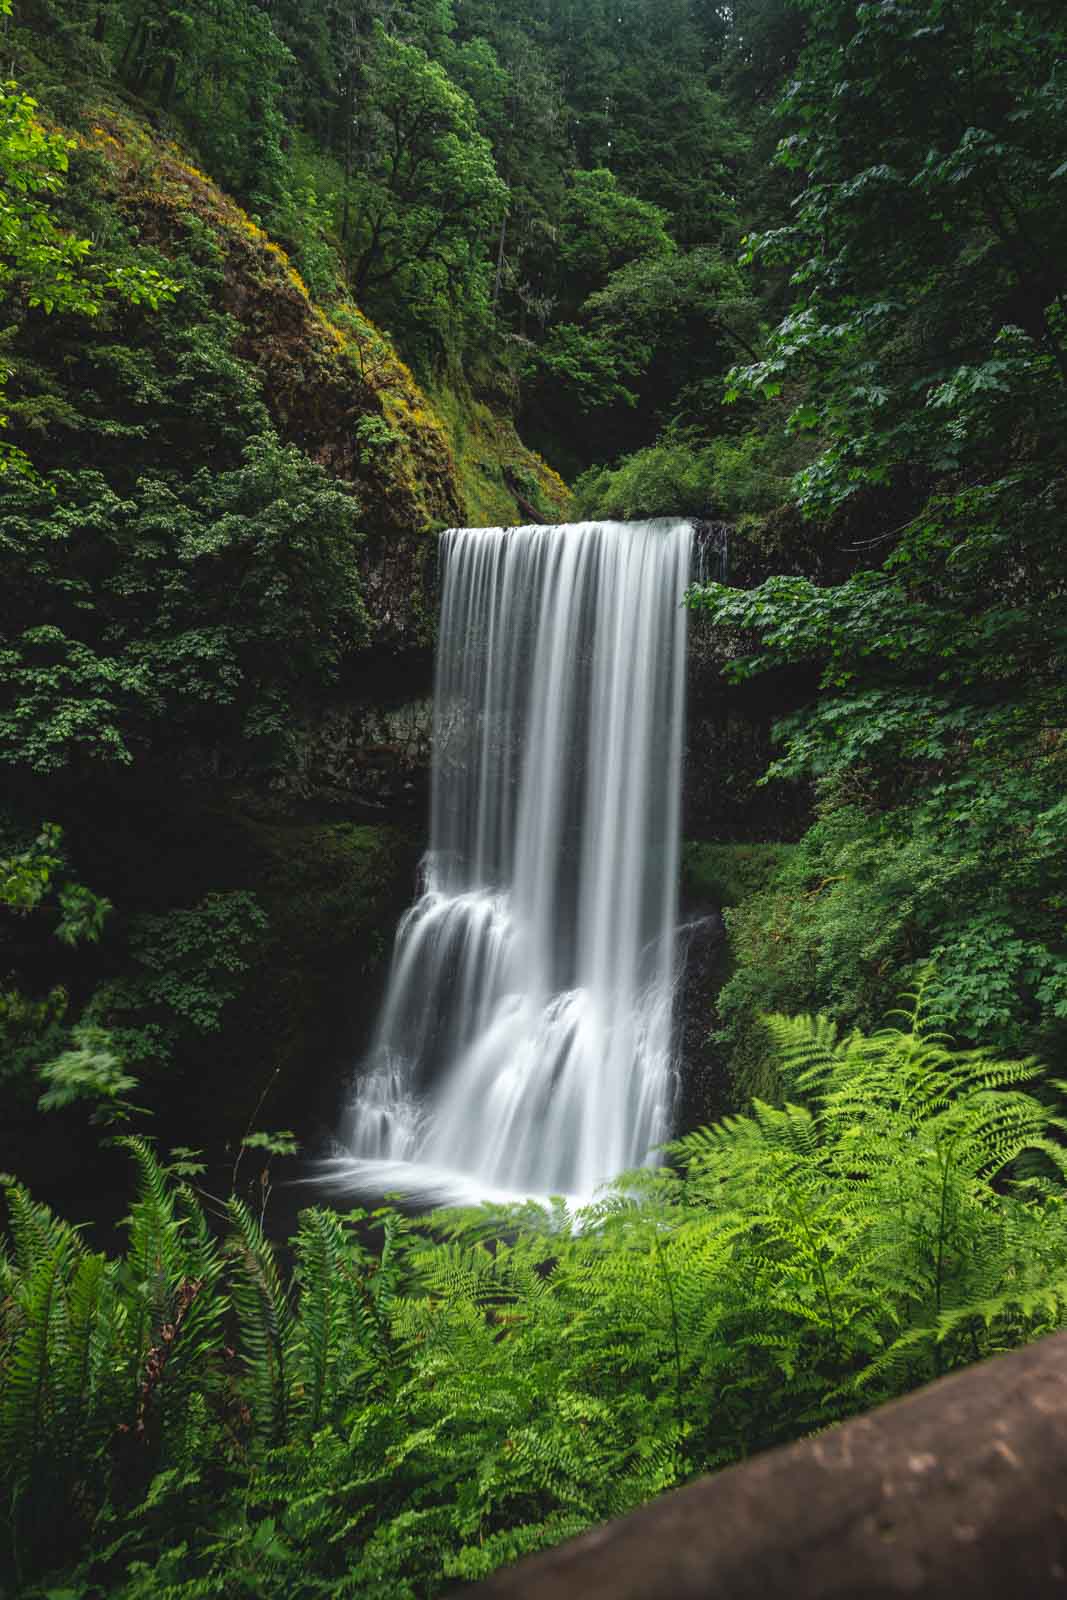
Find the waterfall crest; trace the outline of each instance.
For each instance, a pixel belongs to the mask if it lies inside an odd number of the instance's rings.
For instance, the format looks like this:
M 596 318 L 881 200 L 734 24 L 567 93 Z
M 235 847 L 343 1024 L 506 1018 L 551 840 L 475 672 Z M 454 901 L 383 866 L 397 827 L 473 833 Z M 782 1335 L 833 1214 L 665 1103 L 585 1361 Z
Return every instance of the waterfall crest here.
M 692 532 L 688 520 L 451 530 L 442 541 L 443 580 L 436 681 L 431 831 L 421 895 L 399 925 L 386 996 L 375 1037 L 345 1116 L 341 1141 L 354 1175 L 384 1172 L 391 1188 L 586 1195 L 622 1170 L 641 1164 L 669 1133 L 674 1078 L 671 1047 L 686 628 L 682 598 L 688 575 Z

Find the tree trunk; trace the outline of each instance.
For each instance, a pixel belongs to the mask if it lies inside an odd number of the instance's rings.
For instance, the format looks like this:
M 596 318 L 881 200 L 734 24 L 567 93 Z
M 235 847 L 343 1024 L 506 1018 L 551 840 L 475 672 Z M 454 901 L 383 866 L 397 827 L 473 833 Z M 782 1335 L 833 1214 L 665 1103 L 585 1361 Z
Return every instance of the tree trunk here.
M 178 63 L 176 53 L 169 54 L 165 61 L 160 92 L 160 104 L 163 111 L 168 111 L 171 107 L 174 96 L 176 84 Z
M 508 215 L 506 211 L 501 219 L 492 300 L 492 307 L 495 314 L 497 309 L 501 291 L 503 271 L 505 258 L 505 249 Z

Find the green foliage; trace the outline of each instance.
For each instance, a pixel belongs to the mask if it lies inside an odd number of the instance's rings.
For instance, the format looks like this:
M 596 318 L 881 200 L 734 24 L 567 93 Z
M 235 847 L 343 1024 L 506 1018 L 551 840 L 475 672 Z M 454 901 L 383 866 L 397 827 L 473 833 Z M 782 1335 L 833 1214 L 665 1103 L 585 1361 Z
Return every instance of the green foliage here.
M 769 1006 L 788 1009 L 812 1002 L 849 1025 L 871 1026 L 889 1005 L 899 974 L 931 969 L 925 996 L 930 1020 L 962 1041 L 993 1040 L 1006 1049 L 1042 1047 L 1053 1053 L 1063 1035 L 1067 981 L 1061 897 L 1054 887 L 1063 880 L 1062 754 L 1054 747 L 1043 759 L 1019 771 L 1001 766 L 936 786 L 913 804 L 877 810 L 857 775 L 826 792 L 820 818 L 762 891 L 727 916 L 736 969 L 718 998 L 720 1037 L 729 1047 L 739 1094 L 774 1092 L 764 1075 L 767 1052 L 757 1016 Z
M 400 441 L 400 435 L 381 416 L 369 415 L 360 419 L 356 426 L 355 432 L 361 446 L 361 459 L 363 464 L 372 466 L 382 457 L 388 454 Z
M 227 1008 L 246 991 L 249 973 L 262 953 L 270 921 L 252 893 L 241 890 L 208 893 L 197 905 L 133 918 L 127 931 L 125 968 L 120 976 L 97 987 L 85 1014 L 92 1027 L 104 1026 L 116 1051 L 140 1073 L 159 1079 L 161 1067 L 196 1051 L 206 1035 L 220 1035 L 228 1018 Z
M 247 969 L 246 951 L 256 946 L 267 926 L 267 919 L 253 895 L 245 891 L 209 894 L 197 907 L 139 919 L 131 932 L 130 947 L 135 961 L 147 974 L 138 987 L 144 1003 L 164 1008 L 202 1032 L 217 1029 L 221 1008 L 238 990 L 239 978 Z
M 354 562 L 358 508 L 348 489 L 266 431 L 246 441 L 239 466 L 214 472 L 202 467 L 185 480 L 147 471 L 125 496 L 118 495 L 98 471 L 54 475 L 55 498 L 29 488 L 11 495 L 0 519 L 0 543 L 15 555 L 13 581 L 0 615 L 8 640 L 0 655 L 0 727 L 6 763 L 40 773 L 101 762 L 127 764 L 151 746 L 237 737 L 251 751 L 284 737 L 293 698 L 306 683 L 329 679 L 362 631 L 364 617 Z
M 117 0 L 94 11 L 79 0 L 26 0 L 18 41 L 28 71 L 62 99 L 67 118 L 83 112 L 80 83 L 116 81 L 182 131 L 203 165 L 287 246 L 314 295 L 333 301 L 349 287 L 426 373 L 484 352 L 535 375 L 529 405 L 539 416 L 545 390 L 568 372 L 528 358 L 558 324 L 574 326 L 583 302 L 628 263 L 660 264 L 681 289 L 646 295 L 636 350 L 604 359 L 619 370 L 595 403 L 601 411 L 627 407 L 626 361 L 652 367 L 621 442 L 647 444 L 680 389 L 727 365 L 724 337 L 751 351 L 752 315 L 730 323 L 729 301 L 703 314 L 709 263 L 729 277 L 739 217 L 737 170 L 748 159 L 747 98 L 730 103 L 718 87 L 730 49 L 725 17 L 684 0 L 626 0 L 619 6 L 536 5 L 517 17 L 492 0 L 467 0 L 462 8 L 365 0 L 346 11 L 279 0 L 267 10 L 247 0 L 191 1 L 181 10 L 155 0 Z M 610 341 L 625 341 L 625 313 L 616 312 Z
M 648 252 L 618 268 L 585 301 L 580 312 L 603 337 L 642 352 L 642 401 L 670 420 L 669 433 L 694 433 L 703 443 L 713 438 L 725 419 L 721 404 L 722 375 L 740 352 L 753 353 L 753 342 L 760 339 L 759 310 L 736 265 L 721 250 L 703 246 L 684 252 Z
M 123 1070 L 122 1058 L 116 1053 L 111 1035 L 102 1028 L 83 1023 L 75 1026 L 72 1032 L 73 1046 L 41 1068 L 40 1077 L 48 1085 L 38 1102 L 41 1111 L 60 1110 L 82 1101 L 89 1101 L 97 1110 L 96 1120 L 109 1122 L 125 1120 L 135 1108 L 123 1097 L 137 1085 L 137 1080 Z
M 264 1150 L 267 1154 L 278 1156 L 291 1156 L 298 1153 L 299 1147 L 294 1134 L 289 1130 L 280 1130 L 274 1132 L 258 1131 L 243 1137 L 241 1143 L 243 1148 Z
M 538 375 L 552 390 L 570 398 L 580 413 L 618 403 L 633 407 L 637 404 L 637 394 L 622 381 L 641 369 L 648 352 L 633 347 L 620 349 L 618 343 L 594 331 L 584 329 L 572 323 L 556 323 L 545 341 L 528 360 L 527 375 Z
M 57 984 L 40 997 L 29 997 L 11 981 L 9 986 L 0 990 L 0 1078 L 10 1114 L 14 1114 L 16 1105 L 28 1106 L 31 1102 L 37 1069 L 67 1046 L 69 1037 L 65 1026 L 69 1003 L 68 993 Z
M 768 668 L 810 660 L 820 663 L 825 696 L 818 706 L 783 726 L 789 755 L 774 771 L 782 775 L 838 773 L 861 761 L 896 766 L 898 783 L 912 790 L 936 765 L 942 773 L 958 771 L 971 760 L 1014 759 L 1063 719 L 1067 638 L 1060 609 L 1059 525 L 1063 492 L 1055 459 L 1038 465 L 1023 464 L 1008 477 L 961 492 L 936 495 L 907 526 L 880 571 L 860 571 L 840 585 L 822 588 L 806 578 L 771 578 L 750 594 L 711 584 L 691 597 L 718 622 L 757 635 L 758 649 L 730 664 L 731 676 L 744 679 Z
M 407 304 L 409 327 L 412 305 L 432 314 L 431 331 L 444 338 L 440 318 L 450 311 L 476 324 L 487 309 L 487 261 L 482 246 L 486 233 L 499 221 L 507 193 L 496 173 L 489 143 L 478 131 L 472 101 L 420 47 L 388 34 L 379 22 L 370 43 L 367 66 L 372 111 L 359 169 L 347 175 L 342 223 L 356 296 L 366 296 L 387 316 Z
M 64 188 L 71 141 L 45 128 L 37 118 L 38 102 L 11 80 L 0 85 L 0 300 L 9 303 L 17 296 L 28 310 L 58 311 L 91 316 L 99 314 L 106 294 L 115 292 L 132 303 L 156 307 L 174 295 L 177 285 L 152 267 L 99 263 L 92 255 L 92 242 L 66 231 L 57 220 L 51 198 Z M 0 478 L 13 471 L 34 477 L 27 456 L 5 440 L 0 443 Z M 4 385 L 11 374 L 10 366 L 0 359 L 0 406 L 7 407 Z M 10 15 L 10 0 L 6 0 L 1 14 Z M 0 415 L 0 428 L 6 425 L 8 418 Z
M 666 227 L 667 216 L 659 207 L 624 193 L 611 170 L 574 171 L 561 214 L 559 251 L 561 266 L 566 270 L 569 294 L 580 300 L 594 286 L 627 263 L 672 257 L 675 247 Z
M 979 490 L 939 496 L 904 531 L 881 571 L 861 572 L 836 587 L 819 587 L 806 578 L 772 578 L 749 594 L 709 585 L 696 599 L 714 618 L 757 644 L 728 669 L 738 678 L 809 660 L 822 667 L 822 695 L 775 730 L 785 749 L 767 777 L 815 777 L 822 785 L 825 816 L 805 842 L 791 892 L 746 914 L 736 928 L 742 972 L 723 1005 L 751 1015 L 773 1004 L 827 1007 L 841 1020 L 869 1024 L 887 1002 L 899 974 L 934 960 L 932 997 L 941 1023 L 963 1039 L 992 1038 L 1007 1048 L 1053 1046 L 1063 1031 L 1067 951 L 1062 916 L 1063 724 L 1067 676 L 1057 532 L 1061 491 L 1044 464 Z M 771 951 L 754 923 L 765 914 L 778 932 Z
M 40 199 L 61 188 L 68 166 L 68 142 L 58 135 L 48 133 L 36 118 L 38 103 L 9 81 L 0 92 L 0 155 L 5 181 L 5 194 L 0 210 L 0 253 L 4 258 L 0 273 L 0 290 L 9 295 L 14 282 L 25 279 L 27 303 L 50 312 L 58 308 L 92 314 L 101 309 L 83 265 L 91 247 L 89 241 L 75 239 L 57 228 L 46 200 Z
M 933 961 L 930 1002 L 940 1023 L 962 1040 L 992 1039 L 1005 1048 L 1057 1049 L 1064 1036 L 1067 945 L 1062 916 L 1062 732 L 1067 714 L 1062 527 L 1065 501 L 1064 214 L 1053 198 L 1062 140 L 1064 34 L 1058 8 L 980 0 L 966 20 L 932 0 L 860 8 L 810 0 L 808 44 L 779 110 L 789 127 L 778 155 L 799 186 L 792 222 L 753 233 L 747 255 L 757 268 L 789 268 L 789 303 L 760 360 L 734 372 L 735 396 L 761 394 L 791 408 L 789 429 L 820 452 L 795 480 L 800 506 L 824 521 L 814 538 L 847 554 L 844 580 L 829 584 L 814 560 L 807 576 L 770 577 L 749 593 L 709 584 L 691 600 L 738 643 L 732 678 L 801 668 L 820 695 L 775 729 L 783 751 L 766 775 L 821 783 L 825 813 L 803 846 L 793 879 L 734 923 L 740 968 L 722 1003 L 742 1080 L 759 1071 L 751 1019 L 770 1006 L 827 1007 L 840 1020 L 870 1025 L 901 975 Z
M 65 944 L 73 946 L 83 941 L 98 942 L 111 904 L 71 878 L 62 842 L 63 832 L 58 825 L 47 822 L 29 847 L 0 859 L 0 905 L 20 915 L 35 911 L 54 892 L 60 914 L 54 928 L 54 936 Z
M 427 1596 L 578 1531 L 702 1470 L 810 1431 L 943 1372 L 1061 1326 L 1067 1307 L 1062 1125 L 1041 1102 L 1038 1066 L 977 1051 L 951 1053 L 927 1030 L 922 993 L 897 1029 L 842 1036 L 824 1019 L 769 1017 L 765 1025 L 797 1102 L 778 1110 L 766 1104 L 677 1142 L 669 1169 L 634 1175 L 575 1218 L 558 1204 L 442 1214 L 417 1226 L 388 1210 L 343 1218 L 317 1207 L 301 1214 L 289 1285 L 258 1222 L 238 1199 L 227 1203 L 227 1241 L 221 1253 L 191 1192 L 140 1140 L 125 1141 L 139 1176 L 125 1256 L 109 1263 L 11 1181 L 7 1187 L 11 1247 L 0 1259 L 0 1480 L 14 1516 L 7 1553 L 23 1580 L 128 1598 L 152 1593 Z
M 752 1115 L 680 1142 L 690 1161 L 688 1173 L 714 1182 L 729 1214 L 735 1177 L 746 1190 L 762 1164 L 768 1200 L 744 1220 L 761 1259 L 749 1258 L 756 1277 L 769 1270 L 767 1315 L 751 1331 L 759 1348 L 804 1390 L 815 1364 L 840 1365 L 819 1408 L 820 1421 L 859 1392 L 872 1398 L 957 1364 L 984 1348 L 1000 1348 L 1031 1315 L 1045 1328 L 1062 1316 L 1063 1270 L 1045 1254 L 1032 1230 L 1048 1181 L 1021 1165 L 1014 1183 L 1003 1184 L 1025 1151 L 1039 1152 L 1049 1174 L 1064 1169 L 1059 1145 L 1043 1131 L 1048 1113 L 1025 1087 L 1040 1075 L 1035 1062 L 1002 1062 L 981 1051 L 951 1054 L 926 1027 L 921 991 L 901 1028 L 841 1038 L 825 1019 L 766 1018 L 784 1079 L 807 1103 L 775 1109 L 757 1100 Z
M 1043 0 L 1021 9 L 1003 0 L 980 0 L 966 19 L 933 0 L 856 9 L 842 0 L 805 0 L 810 42 L 780 109 L 791 127 L 778 148 L 782 164 L 804 175 L 791 222 L 751 236 L 748 259 L 789 266 L 798 294 L 762 360 L 737 372 L 737 385 L 772 394 L 802 373 L 806 387 L 792 425 L 820 430 L 827 448 L 799 483 L 808 506 L 834 506 L 866 483 L 884 483 L 905 463 L 944 471 L 967 470 L 1009 404 L 1018 428 L 1024 413 L 1054 431 L 1067 372 L 1063 341 L 1064 219 L 1052 177 L 1062 161 L 1064 31 L 1058 6 Z
M 73 1549 L 95 1518 L 109 1515 L 93 1495 L 105 1462 L 114 1474 L 114 1491 L 142 1500 L 160 1453 L 183 1457 L 191 1445 L 219 1338 L 224 1304 L 217 1291 L 219 1255 L 201 1213 L 184 1190 L 173 1191 L 146 1143 L 127 1142 L 139 1172 L 139 1193 L 130 1215 L 128 1253 L 119 1263 L 87 1251 L 78 1234 L 8 1179 L 5 1189 L 13 1254 L 0 1259 L 4 1296 L 0 1343 L 3 1402 L 0 1406 L 0 1473 L 12 1514 L 6 1529 L 4 1558 L 19 1578 L 55 1560 L 57 1527 L 64 1523 Z
M 246 1396 L 255 1425 L 266 1442 L 283 1443 L 288 1435 L 290 1393 L 288 1358 L 292 1335 L 291 1316 L 272 1248 L 263 1235 L 261 1227 L 241 1200 L 234 1197 L 228 1202 L 228 1215 L 233 1229 L 229 1246 L 234 1262 L 234 1304 L 239 1320 L 242 1341 L 241 1356 L 247 1372 Z
M 580 516 L 630 519 L 685 514 L 726 519 L 767 513 L 789 500 L 791 475 L 804 449 L 773 433 L 750 432 L 738 438 L 724 437 L 708 441 L 700 430 L 672 426 L 653 444 L 629 454 L 611 466 L 591 467 L 575 481 L 575 514 Z
M 525 358 L 524 373 L 534 384 L 526 404 L 601 413 L 588 455 L 599 455 L 599 437 L 612 438 L 622 405 L 638 412 L 624 424 L 623 439 L 637 431 L 646 440 L 655 430 L 649 423 L 665 424 L 658 440 L 608 468 L 594 468 L 578 482 L 579 496 L 592 503 L 608 494 L 639 504 L 641 516 L 651 495 L 657 499 L 658 511 L 764 509 L 785 497 L 789 474 L 808 453 L 786 440 L 752 436 L 739 442 L 715 437 L 725 421 L 722 405 L 722 377 L 740 350 L 754 353 L 751 341 L 760 339 L 758 309 L 735 266 L 719 249 L 703 246 L 679 253 L 651 208 L 619 193 L 613 181 L 588 194 L 577 182 L 573 191 L 589 220 L 562 219 L 561 252 L 568 265 L 562 308 L 577 319 L 552 321 L 540 343 Z M 769 494 L 748 494 L 748 504 L 737 506 L 727 481 L 744 470 L 740 457 L 773 458 L 775 451 L 791 462 Z M 593 173 L 574 177 L 603 180 L 607 174 Z
M 152 253 L 182 293 L 154 314 L 107 304 L 93 324 L 55 313 L 46 332 L 32 317 L 21 320 L 10 343 L 12 430 L 48 481 L 10 485 L 0 508 L 0 545 L 9 579 L 0 608 L 0 724 L 8 764 L 42 774 L 98 763 L 131 763 L 160 740 L 178 750 L 239 742 L 259 758 L 282 747 L 296 699 L 334 677 L 345 654 L 362 642 L 366 624 L 356 566 L 360 510 L 353 489 L 278 437 L 264 404 L 262 377 L 236 348 L 240 325 L 222 313 L 223 254 L 214 235 L 191 212 L 177 225 L 174 258 Z M 148 252 L 133 250 L 128 222 L 108 196 L 108 171 L 79 154 L 81 185 L 55 198 L 72 227 L 92 230 L 113 260 L 130 269 Z
M 254 205 L 267 206 L 284 198 L 286 173 L 283 155 L 282 81 L 293 60 L 265 13 L 248 0 L 225 0 L 222 5 L 190 0 L 180 9 L 165 0 L 120 0 L 107 11 L 107 38 L 118 75 L 140 96 L 154 96 L 165 113 L 176 111 L 185 119 L 195 140 L 221 181 Z
M 112 1103 L 112 1110 L 121 1113 L 126 1107 L 121 1097 L 135 1082 L 124 1074 L 106 1032 L 82 1023 L 67 1034 L 68 995 L 58 983 L 43 995 L 22 992 L 17 969 L 8 978 L 9 987 L 0 993 L 0 1080 L 13 1099 L 27 1100 L 38 1075 L 48 1086 L 39 1103 L 45 1110 L 83 1099 Z M 0 928 L 5 958 L 19 957 L 32 968 L 42 949 L 50 954 L 52 937 L 68 948 L 99 942 L 112 903 L 74 879 L 63 843 L 63 830 L 55 823 L 45 823 L 29 844 L 16 828 L 9 837 L 17 847 L 0 858 Z

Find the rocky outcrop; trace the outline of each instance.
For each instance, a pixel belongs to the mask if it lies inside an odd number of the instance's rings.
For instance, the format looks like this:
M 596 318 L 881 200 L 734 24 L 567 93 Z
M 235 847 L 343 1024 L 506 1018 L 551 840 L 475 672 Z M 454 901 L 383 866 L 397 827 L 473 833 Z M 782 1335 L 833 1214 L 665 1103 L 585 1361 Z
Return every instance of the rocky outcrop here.
M 292 730 L 293 759 L 271 779 L 273 791 L 305 800 L 320 799 L 368 820 L 401 817 L 409 827 L 424 830 L 429 806 L 433 710 L 432 695 L 432 659 L 428 652 L 393 661 L 372 662 L 352 696 L 327 707 Z

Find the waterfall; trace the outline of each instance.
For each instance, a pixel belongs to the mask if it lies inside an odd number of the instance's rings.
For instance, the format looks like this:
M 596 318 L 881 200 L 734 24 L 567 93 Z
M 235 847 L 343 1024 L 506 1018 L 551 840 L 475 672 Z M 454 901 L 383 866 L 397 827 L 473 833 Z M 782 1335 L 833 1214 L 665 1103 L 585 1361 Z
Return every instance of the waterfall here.
M 410 1191 L 589 1195 L 597 1185 L 638 1164 L 669 1134 L 673 1094 L 672 1031 L 686 628 L 682 598 L 690 567 L 691 524 L 666 520 L 639 524 L 597 523 L 500 529 L 453 529 L 442 538 L 443 579 L 435 696 L 431 832 L 420 897 L 400 923 L 383 1011 L 344 1120 L 340 1142 L 354 1182 Z

